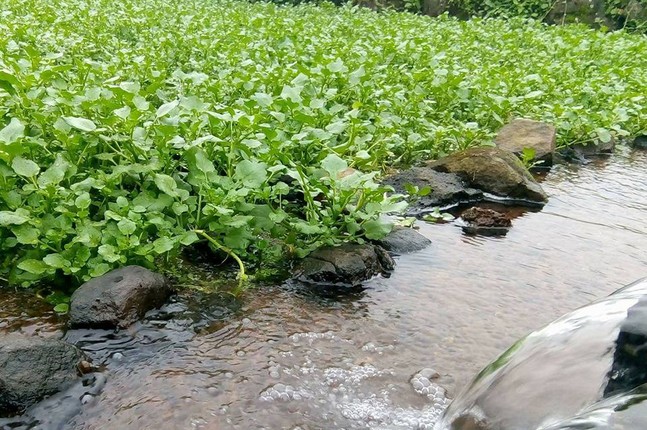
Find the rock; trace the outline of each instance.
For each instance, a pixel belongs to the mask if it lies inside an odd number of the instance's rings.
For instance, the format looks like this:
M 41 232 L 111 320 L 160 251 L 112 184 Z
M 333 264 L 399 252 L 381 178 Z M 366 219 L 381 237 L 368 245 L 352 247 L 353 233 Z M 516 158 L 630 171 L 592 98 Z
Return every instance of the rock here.
M 392 253 L 401 254 L 409 253 L 419 251 L 427 247 L 431 244 L 430 240 L 412 228 L 408 228 L 399 226 L 395 226 L 393 230 L 387 236 L 380 240 L 376 241 L 377 245 Z
M 335 286 L 356 286 L 378 274 L 385 274 L 394 269 L 394 261 L 385 250 L 378 246 L 367 244 L 345 244 L 338 247 L 327 247 L 317 250 L 301 261 L 296 271 L 296 279 L 304 282 Z
M 615 149 L 615 140 L 613 137 L 608 143 L 601 142 L 585 144 L 578 144 L 563 148 L 559 151 L 559 155 L 566 161 L 576 163 L 585 164 L 589 163 L 591 157 L 607 156 L 612 154 Z
M 461 216 L 464 220 L 478 226 L 491 227 L 510 227 L 512 224 L 509 218 L 504 214 L 491 209 L 477 207 L 473 207 L 463 212 Z
M 615 28 L 615 24 L 605 15 L 605 0 L 557 0 L 545 18 L 546 22 L 553 24 L 566 24 L 578 22 L 593 26 L 598 26 L 601 22 L 611 28 Z
M 488 424 L 486 420 L 469 413 L 456 418 L 451 424 L 451 430 L 492 430 L 494 427 Z
M 422 13 L 428 16 L 435 17 L 440 16 L 448 10 L 449 6 L 450 0 L 423 0 L 422 7 Z
M 429 167 L 437 171 L 457 174 L 471 186 L 498 196 L 507 197 L 534 202 L 543 203 L 547 200 L 547 195 L 514 154 L 495 147 L 477 147 L 458 152 L 438 160 L 429 163 Z
M 640 135 L 635 138 L 632 143 L 632 146 L 637 149 L 647 149 L 647 135 Z
M 82 374 L 87 374 L 91 373 L 96 370 L 95 369 L 89 361 L 83 360 L 79 362 L 78 369 Z
M 510 219 L 504 214 L 491 209 L 477 207 L 473 207 L 463 212 L 461 216 L 463 220 L 467 222 L 467 225 L 463 226 L 463 230 L 467 233 L 471 234 L 494 235 L 505 235 L 512 225 Z
M 47 339 L 36 337 L 28 337 L 12 334 L 4 334 L 0 346 L 0 414 L 21 412 L 44 398 L 68 387 L 78 380 L 77 367 L 83 356 L 80 350 L 72 345 L 56 339 Z
M 398 173 L 386 179 L 385 184 L 393 186 L 396 192 L 401 193 L 406 193 L 406 184 L 414 185 L 421 189 L 428 187 L 432 190 L 428 195 L 419 197 L 410 206 L 407 213 L 409 215 L 419 215 L 435 207 L 451 205 L 459 203 L 465 203 L 478 201 L 482 199 L 483 193 L 476 189 L 468 187 L 466 183 L 457 174 L 439 172 L 428 167 L 414 167 Z
M 620 329 L 615 345 L 613 364 L 608 376 L 608 382 L 604 392 L 604 397 L 609 397 L 619 393 L 627 392 L 647 383 L 647 297 L 643 297 L 635 305 L 628 309 L 627 316 Z
M 127 266 L 86 282 L 72 294 L 70 306 L 70 325 L 74 327 L 101 328 L 126 327 L 139 319 L 149 310 L 161 306 L 173 292 L 171 287 L 163 276 L 139 266 Z
M 515 119 L 501 129 L 495 139 L 495 144 L 501 149 L 512 152 L 521 157 L 525 148 L 529 148 L 535 151 L 534 160 L 541 163 L 541 165 L 551 165 L 553 161 L 553 154 L 555 150 L 556 138 L 556 128 L 549 124 L 527 119 Z
M 589 156 L 608 155 L 614 152 L 616 143 L 614 138 L 610 138 L 609 142 L 598 142 L 594 144 L 592 143 L 586 145 L 582 144 L 573 145 L 571 148 L 579 154 L 585 157 Z

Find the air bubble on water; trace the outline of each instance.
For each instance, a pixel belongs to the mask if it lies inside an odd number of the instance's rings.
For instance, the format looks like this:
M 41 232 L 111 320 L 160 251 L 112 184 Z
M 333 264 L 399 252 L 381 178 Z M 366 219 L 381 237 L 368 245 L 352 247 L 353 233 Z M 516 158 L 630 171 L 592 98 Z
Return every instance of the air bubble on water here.
M 358 365 L 350 367 L 352 368 L 348 370 L 339 368 L 329 368 L 324 370 L 324 377 L 325 383 L 329 386 L 338 386 L 343 383 L 357 384 L 363 380 L 370 378 L 388 375 L 392 375 L 394 373 L 385 369 L 381 371 L 371 365 L 357 366 Z
M 207 425 L 207 421 L 205 419 L 201 418 L 192 418 L 191 421 L 191 428 L 194 429 L 199 429 L 204 428 L 205 425 Z
M 395 350 L 395 345 L 377 345 L 373 342 L 369 342 L 362 346 L 362 350 L 366 352 L 378 353 L 376 354 L 381 355 L 385 352 Z
M 426 396 L 431 401 L 434 406 L 444 409 L 448 403 L 445 389 L 439 385 L 432 382 L 431 379 L 435 379 L 439 377 L 439 374 L 432 369 L 423 369 L 411 378 L 410 383 L 413 388 L 418 394 Z
M 290 340 L 294 343 L 298 343 L 304 341 L 311 345 L 314 341 L 319 340 L 339 340 L 338 336 L 332 331 L 328 331 L 323 333 L 310 332 L 300 333 L 296 333 L 290 336 Z
M 86 405 L 94 401 L 94 396 L 90 394 L 86 394 L 82 396 L 80 400 L 81 402 L 81 404 Z
M 286 402 L 292 400 L 300 400 L 306 398 L 310 398 L 311 394 L 307 391 L 303 389 L 297 389 L 291 385 L 287 385 L 280 383 L 274 385 L 269 387 L 261 393 L 259 397 L 261 401 L 282 401 Z

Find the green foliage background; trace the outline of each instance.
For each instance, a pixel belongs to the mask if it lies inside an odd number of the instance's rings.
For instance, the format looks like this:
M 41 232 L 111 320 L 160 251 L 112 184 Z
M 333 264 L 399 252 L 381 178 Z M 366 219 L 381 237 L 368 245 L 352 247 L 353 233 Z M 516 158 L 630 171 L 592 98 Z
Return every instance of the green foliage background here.
M 77 284 L 123 264 L 172 265 L 174 255 L 208 236 L 214 248 L 258 267 L 304 254 L 321 245 L 378 238 L 391 228 L 380 216 L 404 208 L 400 196 L 385 197 L 389 190 L 378 183 L 383 172 L 467 147 L 489 142 L 498 128 L 513 117 L 524 116 L 556 124 L 560 146 L 626 137 L 647 131 L 647 42 L 644 36 L 599 32 L 580 26 L 550 27 L 520 19 L 459 21 L 452 18 L 431 19 L 393 12 L 377 13 L 361 8 L 305 5 L 294 7 L 232 1 L 166 0 L 6 0 L 0 7 L 0 275 L 8 284 L 28 286 L 39 282 L 60 280 Z

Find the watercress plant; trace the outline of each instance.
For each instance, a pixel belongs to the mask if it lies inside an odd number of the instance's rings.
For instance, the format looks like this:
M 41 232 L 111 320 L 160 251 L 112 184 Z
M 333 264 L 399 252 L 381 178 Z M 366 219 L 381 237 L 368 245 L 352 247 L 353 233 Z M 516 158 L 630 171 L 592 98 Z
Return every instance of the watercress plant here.
M 304 5 L 292 7 L 227 0 L 50 0 L 5 0 L 0 7 L 0 277 L 6 283 L 27 286 L 44 281 L 77 284 L 123 264 L 168 265 L 183 248 L 202 241 L 239 264 L 243 281 L 245 267 L 304 255 L 319 246 L 379 238 L 391 228 L 381 215 L 400 211 L 405 204 L 401 196 L 391 196 L 379 180 L 384 171 L 489 141 L 500 126 L 513 117 L 522 116 L 555 123 L 560 146 L 644 133 L 647 119 L 647 42 L 644 36 L 598 32 L 579 26 L 552 27 L 521 21 L 435 19 L 392 12 L 376 13 L 363 8 Z

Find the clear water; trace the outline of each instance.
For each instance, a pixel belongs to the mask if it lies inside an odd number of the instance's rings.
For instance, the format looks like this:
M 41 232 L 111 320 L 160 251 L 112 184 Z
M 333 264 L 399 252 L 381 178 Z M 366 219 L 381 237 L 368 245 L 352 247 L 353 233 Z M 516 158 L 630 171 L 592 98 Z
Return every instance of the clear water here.
M 647 274 L 647 192 L 647 154 L 623 150 L 611 158 L 584 167 L 556 166 L 542 184 L 551 197 L 547 206 L 540 212 L 515 211 L 512 230 L 503 238 L 465 236 L 457 225 L 420 225 L 420 231 L 434 242 L 427 250 L 398 258 L 396 270 L 390 278 L 370 281 L 364 291 L 344 296 L 320 295 L 296 285 L 271 286 L 248 291 L 239 302 L 224 302 L 217 297 L 187 295 L 152 315 L 145 322 L 120 333 L 69 331 L 67 339 L 78 342 L 103 366 L 107 381 L 102 393 L 84 406 L 81 414 L 62 428 L 71 429 L 309 429 L 313 428 L 356 429 L 433 428 L 449 397 L 453 397 L 484 367 L 519 338 L 582 305 L 606 295 Z M 20 311 L 21 295 L 4 292 L 0 299 L 0 330 L 52 335 L 61 325 L 50 315 L 11 317 Z

